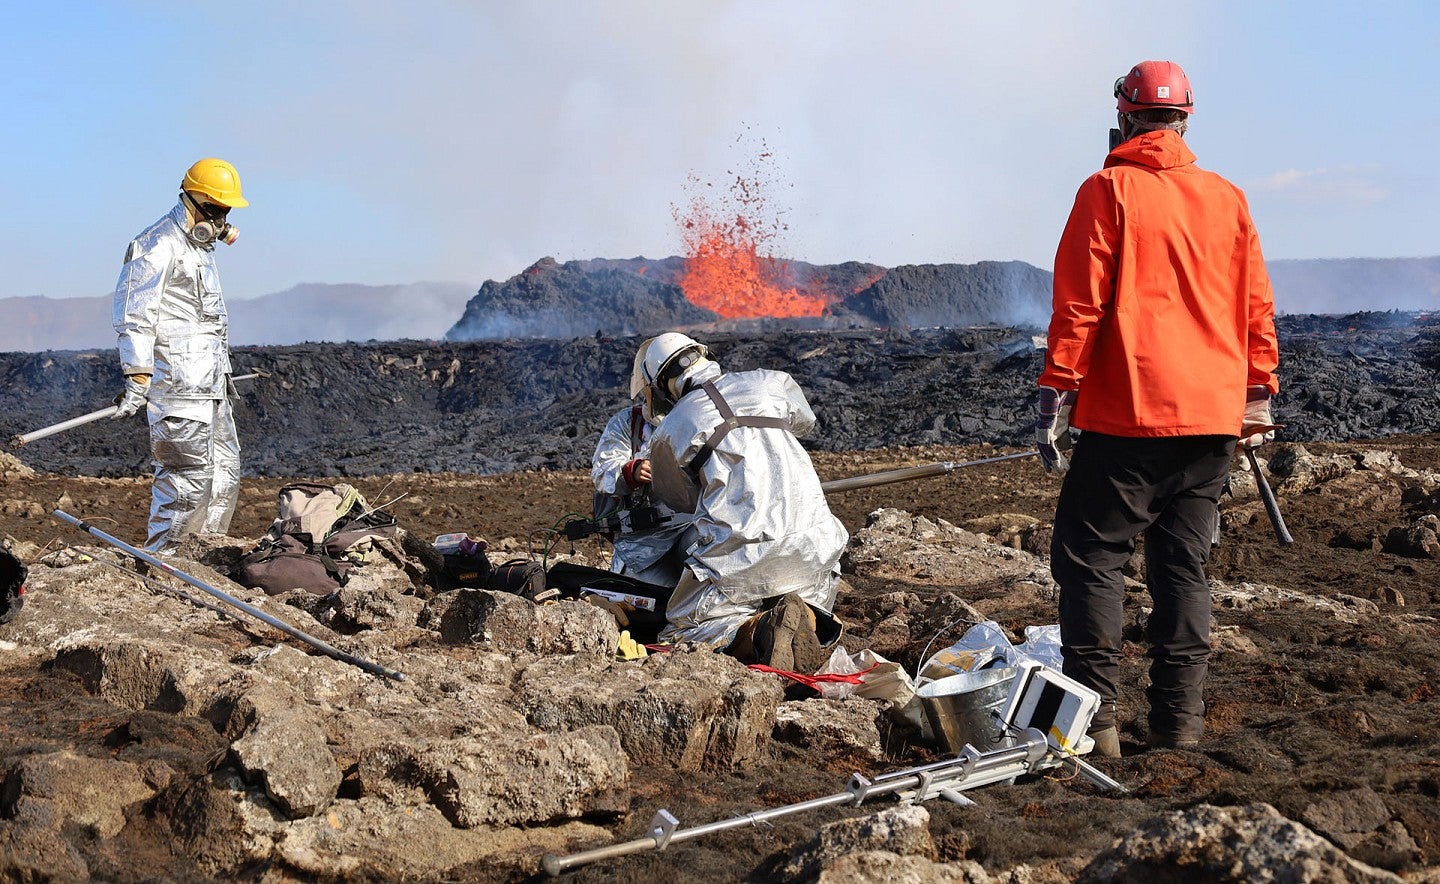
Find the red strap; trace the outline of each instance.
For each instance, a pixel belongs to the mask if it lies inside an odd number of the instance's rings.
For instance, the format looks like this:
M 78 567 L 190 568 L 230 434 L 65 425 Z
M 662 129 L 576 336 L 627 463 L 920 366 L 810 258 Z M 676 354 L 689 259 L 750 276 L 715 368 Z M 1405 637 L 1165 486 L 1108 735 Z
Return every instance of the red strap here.
M 752 670 L 778 675 L 812 688 L 823 683 L 864 684 L 863 676 L 877 667 L 878 663 L 858 673 L 852 674 L 826 673 L 811 675 L 778 669 L 762 664 L 752 664 L 747 667 Z

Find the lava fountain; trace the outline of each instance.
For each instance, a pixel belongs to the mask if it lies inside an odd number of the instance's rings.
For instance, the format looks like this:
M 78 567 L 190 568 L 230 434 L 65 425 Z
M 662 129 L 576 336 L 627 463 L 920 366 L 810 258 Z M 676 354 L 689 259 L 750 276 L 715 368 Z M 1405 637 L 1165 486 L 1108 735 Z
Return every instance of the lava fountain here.
M 702 182 L 693 173 L 688 181 L 690 197 L 684 210 L 673 208 L 685 251 L 685 266 L 679 283 L 687 299 L 728 319 L 811 317 L 822 315 L 830 300 L 823 295 L 801 291 L 793 281 L 789 263 L 768 254 L 768 246 L 785 227 L 768 209 L 764 171 L 737 175 L 725 194 L 718 202 L 705 196 Z M 760 154 L 762 164 L 773 157 L 768 150 Z

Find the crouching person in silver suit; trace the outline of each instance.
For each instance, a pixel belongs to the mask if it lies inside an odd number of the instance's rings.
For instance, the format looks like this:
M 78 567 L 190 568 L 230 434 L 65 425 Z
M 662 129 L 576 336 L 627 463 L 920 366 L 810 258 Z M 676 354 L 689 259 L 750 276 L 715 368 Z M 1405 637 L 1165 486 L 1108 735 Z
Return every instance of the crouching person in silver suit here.
M 124 386 L 115 418 L 129 417 L 145 407 L 149 424 L 154 475 L 146 550 L 163 554 L 173 553 L 182 538 L 189 533 L 226 533 L 238 499 L 239 447 L 232 409 L 227 314 L 213 255 L 215 242 L 233 243 L 237 231 L 226 221 L 229 209 L 247 206 L 235 168 L 223 160 L 208 158 L 192 164 L 183 177 L 178 205 L 131 241 L 115 291 L 113 314 Z
M 798 384 L 785 372 L 762 370 L 724 373 L 702 344 L 673 331 L 644 344 L 643 373 L 651 413 L 665 414 L 649 443 L 656 496 L 677 511 L 694 511 L 695 541 L 687 547 L 686 568 L 668 604 L 662 640 L 704 642 L 726 647 L 726 652 L 748 663 L 764 663 L 779 669 L 814 673 L 840 635 L 841 625 L 830 616 L 840 585 L 838 562 L 849 536 L 829 509 L 811 460 L 797 439 L 815 424 L 815 416 Z

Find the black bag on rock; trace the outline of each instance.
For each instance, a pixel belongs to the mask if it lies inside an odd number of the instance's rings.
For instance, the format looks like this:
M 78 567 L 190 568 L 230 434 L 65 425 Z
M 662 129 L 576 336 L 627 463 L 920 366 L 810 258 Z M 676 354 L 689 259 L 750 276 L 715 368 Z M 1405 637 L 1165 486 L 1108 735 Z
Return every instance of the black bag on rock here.
M 24 604 L 25 582 L 28 572 L 27 566 L 19 559 L 7 550 L 0 550 L 0 624 L 7 623 L 16 618 L 22 610 Z
M 673 588 L 646 583 L 635 578 L 601 569 L 563 562 L 552 566 L 545 574 L 545 585 L 562 598 L 579 598 L 588 593 L 597 594 L 610 601 L 625 606 L 629 623 L 626 627 L 637 642 L 654 643 L 667 622 L 665 613 Z
M 460 554 L 443 554 L 443 580 L 442 591 L 461 587 L 478 588 L 492 588 L 489 584 L 493 569 L 490 561 L 483 550 L 470 555 Z
M 544 567 L 540 563 L 525 559 L 514 559 L 494 567 L 490 572 L 485 587 L 490 590 L 516 594 L 538 604 L 559 598 L 559 593 L 547 591 Z

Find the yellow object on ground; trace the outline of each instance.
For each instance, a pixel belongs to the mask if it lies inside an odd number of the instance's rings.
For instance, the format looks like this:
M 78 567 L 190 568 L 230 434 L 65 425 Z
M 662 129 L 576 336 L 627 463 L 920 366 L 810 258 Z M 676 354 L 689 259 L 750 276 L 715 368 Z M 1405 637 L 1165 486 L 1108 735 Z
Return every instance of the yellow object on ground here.
M 620 638 L 617 650 L 617 658 L 624 660 L 631 660 L 644 658 L 648 656 L 648 649 L 642 644 L 635 641 L 628 630 L 620 632 Z

